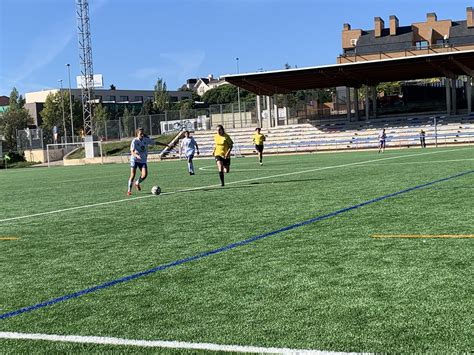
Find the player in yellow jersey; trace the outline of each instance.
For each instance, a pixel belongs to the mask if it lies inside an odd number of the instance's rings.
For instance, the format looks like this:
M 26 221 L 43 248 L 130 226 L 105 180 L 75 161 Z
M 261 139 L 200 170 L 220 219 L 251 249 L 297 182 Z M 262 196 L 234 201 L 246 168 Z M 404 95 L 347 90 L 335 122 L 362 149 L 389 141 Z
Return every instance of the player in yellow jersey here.
M 264 142 L 266 139 L 265 135 L 261 134 L 261 128 L 257 128 L 255 129 L 256 133 L 253 136 L 253 143 L 255 144 L 255 148 L 258 154 L 260 167 L 261 166 L 263 165 L 263 154 Z
M 221 186 L 224 186 L 224 173 L 228 173 L 230 170 L 230 154 L 233 146 L 233 142 L 231 138 L 226 134 L 222 125 L 217 125 L 217 134 L 214 135 L 214 147 L 213 154 L 215 158 L 218 170 L 221 183 Z

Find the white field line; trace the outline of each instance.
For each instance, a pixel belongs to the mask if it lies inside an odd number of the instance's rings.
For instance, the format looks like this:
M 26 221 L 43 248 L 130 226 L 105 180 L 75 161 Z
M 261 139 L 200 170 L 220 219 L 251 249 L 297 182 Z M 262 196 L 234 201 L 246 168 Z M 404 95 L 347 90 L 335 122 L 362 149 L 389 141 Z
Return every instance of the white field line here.
M 0 339 L 31 340 L 37 340 L 72 343 L 91 344 L 129 346 L 161 348 L 182 349 L 233 352 L 259 353 L 284 354 L 313 354 L 317 355 L 328 354 L 332 355 L 343 354 L 356 354 L 354 353 L 333 352 L 314 350 L 282 348 L 273 348 L 233 345 L 224 345 L 208 343 L 194 343 L 174 341 L 146 340 L 138 340 L 109 337 L 86 336 L 68 335 L 36 334 L 9 332 L 0 332 Z
M 466 159 L 462 159 L 440 160 L 435 161 L 413 162 L 395 162 L 387 163 L 383 162 L 379 164 L 381 165 L 402 165 L 425 164 L 442 163 L 451 162 L 457 162 L 470 161 L 474 161 L 474 159 L 471 159 L 467 158 Z M 283 169 L 268 169 L 267 167 L 263 168 L 244 168 L 240 167 L 238 168 L 234 168 L 231 170 L 236 171 L 260 171 L 264 170 L 265 171 L 274 170 L 278 171 Z M 206 171 L 212 170 L 216 168 L 214 165 L 209 165 L 211 166 L 200 167 L 199 170 Z M 373 165 L 379 165 L 375 163 L 374 163 Z
M 368 160 L 357 162 L 316 168 L 305 170 L 297 171 L 254 178 L 235 181 L 226 183 L 226 185 L 237 184 L 273 178 L 280 177 L 302 174 L 325 170 L 334 169 L 367 164 L 384 161 L 410 157 L 437 154 L 455 151 L 459 151 L 459 149 L 454 149 L 452 150 L 446 150 L 397 156 Z M 36 217 L 83 209 L 114 204 L 148 198 L 158 198 L 154 195 L 150 194 L 149 195 L 133 197 L 85 205 L 78 206 L 67 208 L 21 216 L 0 219 L 0 223 Z M 178 193 L 202 190 L 213 188 L 221 188 L 220 184 L 215 184 L 213 185 L 203 186 L 161 193 L 161 195 L 170 195 Z

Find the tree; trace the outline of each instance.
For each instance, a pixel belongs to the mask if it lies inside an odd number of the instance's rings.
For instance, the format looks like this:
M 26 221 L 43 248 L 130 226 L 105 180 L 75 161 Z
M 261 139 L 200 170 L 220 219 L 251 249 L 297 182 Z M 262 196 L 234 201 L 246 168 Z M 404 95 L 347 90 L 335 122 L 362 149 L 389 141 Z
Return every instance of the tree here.
M 59 128 L 63 128 L 63 118 L 62 111 L 63 107 L 61 103 L 61 95 L 60 91 L 55 93 L 49 93 L 45 101 L 43 109 L 40 114 L 43 120 L 42 126 L 44 130 L 49 131 L 55 126 Z M 68 99 L 68 105 L 69 103 L 68 94 L 64 91 L 62 96 L 63 100 Z M 69 106 L 64 105 L 65 108 Z
M 41 112 L 41 116 L 43 120 L 41 126 L 43 129 L 46 136 L 48 136 L 54 126 L 56 126 L 63 130 L 63 126 L 61 96 L 63 101 L 65 112 L 65 118 L 66 130 L 65 135 L 67 136 L 71 134 L 71 127 L 69 107 L 70 107 L 69 95 L 66 90 L 61 92 L 57 92 L 53 94 L 52 93 L 47 96 L 45 103 Z M 72 104 L 73 108 L 73 123 L 75 132 L 79 132 L 83 128 L 82 106 L 81 102 L 75 99 Z
M 25 129 L 29 123 L 32 123 L 32 118 L 29 113 L 24 107 L 25 101 L 18 93 L 17 89 L 13 88 L 10 95 L 9 104 L 8 110 L 4 114 L 0 116 L 0 130 L 2 131 L 5 138 L 7 149 L 15 149 L 16 145 L 16 134 L 17 130 Z
M 169 108 L 169 96 L 167 90 L 166 82 L 164 82 L 162 78 L 158 78 L 157 82 L 154 87 L 154 100 L 153 104 L 155 110 L 159 112 L 163 112 Z
M 96 127 L 95 128 L 95 134 L 99 136 L 105 136 L 105 126 L 106 122 L 109 118 L 109 114 L 107 109 L 108 108 L 103 106 L 99 103 L 98 105 L 94 106 L 94 114 L 93 116 Z
M 378 94 L 389 95 L 401 94 L 401 83 L 402 82 L 398 81 L 396 82 L 388 82 L 380 83 L 376 88 Z
M 134 131 L 133 133 L 134 127 L 134 118 L 132 114 L 129 110 L 128 107 L 125 107 L 122 118 L 123 136 L 128 137 L 134 136 Z
M 208 104 L 220 104 L 233 103 L 238 101 L 238 91 L 237 86 L 232 85 L 228 84 L 225 84 L 209 90 L 202 96 L 201 100 Z M 241 101 L 244 102 L 255 101 L 255 94 L 245 90 L 241 89 L 240 94 Z
M 152 101 L 147 99 L 143 104 L 139 113 L 139 115 L 149 115 L 154 113 L 153 103 Z

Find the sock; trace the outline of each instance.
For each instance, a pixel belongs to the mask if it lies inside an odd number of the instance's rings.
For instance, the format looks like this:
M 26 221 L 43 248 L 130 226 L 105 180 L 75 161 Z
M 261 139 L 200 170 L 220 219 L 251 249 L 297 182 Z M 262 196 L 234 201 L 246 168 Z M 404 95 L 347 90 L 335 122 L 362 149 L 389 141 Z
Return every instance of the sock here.
M 132 179 L 129 179 L 128 184 L 128 192 L 132 192 L 131 191 L 133 180 Z
M 136 182 L 138 184 L 139 184 L 145 179 L 143 179 L 140 177 L 139 177 Z
M 194 170 L 193 163 L 189 163 L 188 161 L 188 170 L 190 173 L 194 173 Z
M 223 185 L 224 187 L 224 172 L 220 171 L 219 174 L 220 179 L 222 187 Z

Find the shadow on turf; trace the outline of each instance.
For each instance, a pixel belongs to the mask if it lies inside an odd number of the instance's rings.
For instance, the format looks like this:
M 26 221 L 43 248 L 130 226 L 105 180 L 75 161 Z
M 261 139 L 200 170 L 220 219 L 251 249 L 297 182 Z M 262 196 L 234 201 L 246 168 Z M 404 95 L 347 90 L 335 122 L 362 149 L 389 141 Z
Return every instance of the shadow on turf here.
M 303 182 L 308 182 L 321 181 L 325 179 L 314 178 L 312 179 L 301 179 L 297 180 L 297 179 L 290 180 L 274 181 L 254 182 L 250 182 L 244 185 L 235 186 L 233 185 L 231 186 L 227 185 L 224 187 L 219 187 L 207 188 L 200 190 L 203 191 L 215 191 L 223 189 L 241 189 L 246 188 L 255 187 L 255 185 L 274 184 L 288 183 Z
M 248 183 L 252 185 L 267 184 L 277 184 L 286 183 L 305 182 L 322 181 L 325 179 L 317 178 L 313 178 L 311 179 L 298 179 L 288 180 L 274 181 L 254 182 Z

